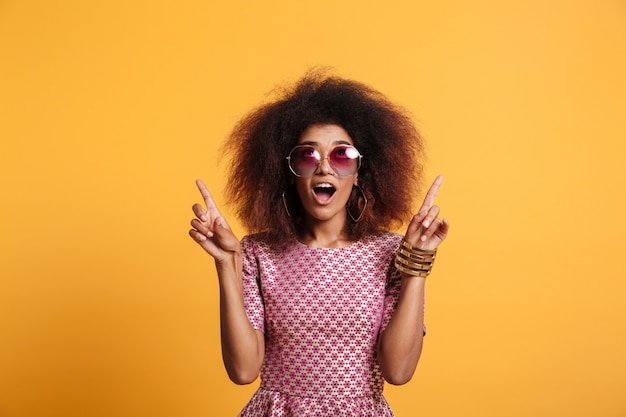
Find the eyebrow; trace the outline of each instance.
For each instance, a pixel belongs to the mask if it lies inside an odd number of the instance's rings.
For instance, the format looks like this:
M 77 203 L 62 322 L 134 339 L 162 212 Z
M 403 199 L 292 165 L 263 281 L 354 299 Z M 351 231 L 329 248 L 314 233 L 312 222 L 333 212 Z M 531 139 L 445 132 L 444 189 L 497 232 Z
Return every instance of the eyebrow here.
M 353 146 L 350 142 L 341 140 L 337 141 L 335 141 L 331 144 L 335 146 L 340 145 L 344 145 Z M 319 144 L 319 142 L 311 141 L 307 141 L 299 144 L 299 145 L 303 145 L 318 146 Z

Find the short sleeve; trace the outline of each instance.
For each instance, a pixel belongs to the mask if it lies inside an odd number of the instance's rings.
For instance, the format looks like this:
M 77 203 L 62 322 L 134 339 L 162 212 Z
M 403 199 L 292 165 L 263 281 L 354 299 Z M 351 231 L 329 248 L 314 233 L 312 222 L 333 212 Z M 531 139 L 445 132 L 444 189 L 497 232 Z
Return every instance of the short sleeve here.
M 260 278 L 258 261 L 255 255 L 254 246 L 254 242 L 250 237 L 246 236 L 241 240 L 242 256 L 242 268 L 243 290 L 244 307 L 248 318 L 254 328 L 263 332 L 265 331 L 265 314 L 260 282 Z
M 392 262 L 387 275 L 387 280 L 385 292 L 383 312 L 381 324 L 380 333 L 384 331 L 387 326 L 397 307 L 401 286 L 401 275 Z M 423 328 L 424 336 L 426 333 L 426 326 L 424 323 Z M 425 301 L 424 303 L 424 310 L 425 308 Z
M 401 286 L 401 277 L 399 272 L 392 264 L 388 269 L 384 300 L 383 310 L 380 333 L 384 331 L 388 324 L 396 309 L 398 302 Z

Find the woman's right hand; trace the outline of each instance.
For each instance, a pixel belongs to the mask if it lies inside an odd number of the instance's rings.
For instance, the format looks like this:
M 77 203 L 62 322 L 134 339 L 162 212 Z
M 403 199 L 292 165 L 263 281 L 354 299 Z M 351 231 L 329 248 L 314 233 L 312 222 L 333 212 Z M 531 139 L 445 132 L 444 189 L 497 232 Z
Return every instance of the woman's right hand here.
M 202 205 L 197 203 L 191 207 L 196 217 L 191 222 L 192 229 L 188 232 L 192 239 L 196 242 L 220 264 L 226 262 L 230 255 L 240 252 L 240 243 L 219 211 L 210 193 L 202 181 L 199 178 L 196 183 L 206 205 L 206 210 Z

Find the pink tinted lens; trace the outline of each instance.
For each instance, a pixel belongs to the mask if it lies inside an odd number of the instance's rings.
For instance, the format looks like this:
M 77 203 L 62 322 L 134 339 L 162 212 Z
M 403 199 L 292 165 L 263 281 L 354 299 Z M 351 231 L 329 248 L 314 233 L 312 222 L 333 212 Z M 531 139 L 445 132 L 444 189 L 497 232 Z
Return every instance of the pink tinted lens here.
M 358 170 L 360 161 L 359 159 L 360 155 L 357 149 L 351 146 L 339 146 L 333 149 L 329 157 L 330 164 L 334 171 L 340 176 L 347 176 L 355 174 Z
M 299 146 L 293 150 L 290 156 L 290 165 L 296 175 L 305 176 L 309 176 L 314 174 L 318 167 L 320 162 L 320 155 L 313 147 L 307 146 Z

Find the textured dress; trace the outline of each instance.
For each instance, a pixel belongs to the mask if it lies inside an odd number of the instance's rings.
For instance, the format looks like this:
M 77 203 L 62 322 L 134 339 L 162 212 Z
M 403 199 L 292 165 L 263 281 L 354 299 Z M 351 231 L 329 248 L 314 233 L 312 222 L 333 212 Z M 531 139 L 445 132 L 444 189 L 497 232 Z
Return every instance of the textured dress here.
M 244 298 L 247 315 L 254 328 L 265 333 L 265 355 L 261 373 L 261 386 L 240 414 L 240 417 L 359 416 L 394 416 L 382 393 L 384 383 L 376 357 L 377 338 L 389 321 L 397 304 L 400 287 L 400 277 L 392 262 L 401 239 L 400 235 L 382 232 L 342 248 L 317 248 L 295 243 L 281 252 L 254 235 L 242 238 Z

